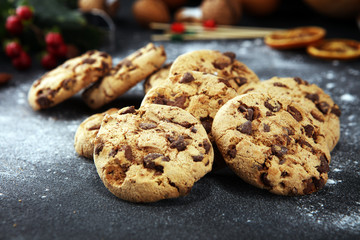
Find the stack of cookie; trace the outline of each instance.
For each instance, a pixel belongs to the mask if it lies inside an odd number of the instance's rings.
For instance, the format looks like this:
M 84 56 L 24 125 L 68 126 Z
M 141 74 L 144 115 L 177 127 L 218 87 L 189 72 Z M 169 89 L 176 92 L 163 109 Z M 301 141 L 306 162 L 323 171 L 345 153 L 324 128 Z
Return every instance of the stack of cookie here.
M 84 91 L 83 98 L 89 107 L 96 109 L 111 101 L 145 78 L 144 87 L 145 95 L 139 109 L 128 107 L 120 109 L 112 108 L 102 113 L 94 114 L 81 123 L 75 135 L 75 149 L 78 154 L 93 159 L 99 175 L 104 184 L 113 194 L 122 199 L 135 202 L 150 202 L 187 195 L 195 182 L 212 170 L 226 165 L 245 181 L 255 186 L 279 195 L 303 195 L 316 192 L 326 184 L 330 160 L 330 152 L 338 142 L 340 134 L 339 108 L 327 94 L 317 86 L 299 78 L 274 78 L 261 82 L 256 74 L 245 65 L 237 60 L 235 54 L 230 52 L 221 53 L 213 50 L 200 50 L 181 55 L 171 64 L 162 65 L 167 57 L 163 48 L 149 44 L 123 60 L 116 66 L 111 69 L 111 59 L 107 54 L 96 52 L 88 53 L 59 67 L 35 82 L 29 94 L 30 105 L 36 110 L 53 106 L 65 98 L 57 96 L 67 92 L 76 92 L 81 89 L 73 86 L 94 84 Z M 59 74 L 65 72 L 72 77 L 73 81 L 67 80 Z M 95 53 L 95 61 L 86 60 Z
M 94 109 L 98 108 L 110 102 L 118 97 L 142 80 L 147 77 L 160 68 L 166 59 L 166 54 L 162 46 L 158 47 L 150 43 L 124 59 L 114 67 L 112 67 L 112 59 L 109 54 L 95 50 L 89 51 L 78 57 L 68 60 L 64 63 L 53 70 L 47 73 L 33 83 L 28 94 L 28 102 L 35 111 L 52 107 L 66 100 L 85 88 L 85 90 L 82 95 L 83 99 L 88 106 Z
M 171 67 L 166 67 L 146 80 L 144 86 L 146 94 L 141 105 L 152 104 L 161 104 L 177 106 L 190 112 L 200 121 L 205 128 L 213 145 L 215 150 L 219 150 L 221 155 L 215 157 L 214 166 L 219 166 L 222 160 L 240 177 L 245 181 L 257 187 L 266 189 L 273 193 L 283 195 L 303 195 L 312 193 L 322 188 L 327 181 L 330 161 L 330 152 L 340 139 L 340 109 L 333 101 L 321 88 L 297 77 L 293 78 L 274 78 L 260 82 L 253 72 L 235 59 L 235 55 L 231 53 L 222 54 L 216 51 L 202 50 L 185 54 L 177 58 Z M 168 74 L 167 80 L 161 76 Z M 228 62 L 224 61 L 228 57 Z
M 167 105 L 177 109 L 182 109 L 194 116 L 204 129 L 214 149 L 221 153 L 215 157 L 214 163 L 218 166 L 224 161 L 239 176 L 245 181 L 257 187 L 266 189 L 276 194 L 287 195 L 303 195 L 312 193 L 322 188 L 326 183 L 330 160 L 330 152 L 335 146 L 340 137 L 339 108 L 322 89 L 299 78 L 274 78 L 260 82 L 255 73 L 242 63 L 235 59 L 235 54 L 206 50 L 200 50 L 181 55 L 170 65 L 166 65 L 148 78 L 144 83 L 145 96 L 139 110 Z M 119 190 L 115 191 L 103 173 L 107 167 L 102 167 L 102 173 L 97 166 L 99 174 L 107 187 L 118 197 L 132 201 L 152 201 L 170 197 L 165 190 L 161 193 L 153 188 L 150 189 L 159 194 L 156 199 L 150 198 L 140 185 L 133 184 L 132 190 L 140 197 L 129 199 L 130 193 L 119 194 Z M 157 180 L 156 173 L 151 178 L 145 174 L 147 180 L 136 174 L 129 174 L 127 172 L 122 175 L 126 182 L 136 182 L 140 180 L 143 186 Z M 158 145 L 149 136 L 145 149 L 149 150 Z M 168 147 L 157 147 L 155 152 L 161 150 L 161 156 L 169 156 Z M 162 161 L 157 162 L 161 165 L 162 177 L 169 175 Z M 185 171 L 189 173 L 188 167 L 177 169 L 179 175 Z M 190 157 L 176 160 L 197 159 L 193 153 Z M 83 125 L 76 135 L 86 132 Z M 212 162 L 207 160 L 201 166 L 209 166 Z M 167 138 L 165 142 L 171 146 L 173 140 Z M 186 145 L 183 151 L 190 151 L 190 146 Z M 120 183 L 117 189 L 123 189 L 125 185 Z M 81 125 L 90 124 L 88 118 Z M 97 155 L 93 158 L 98 166 Z M 99 133 L 95 143 L 95 150 L 99 137 Z M 104 113 L 96 116 L 102 119 Z M 81 146 L 76 139 L 76 146 Z M 144 149 L 138 145 L 136 149 Z M 139 128 L 132 131 L 140 132 Z M 146 165 L 143 158 L 142 165 Z M 201 176 L 210 169 L 206 169 Z M 183 139 L 189 138 L 183 135 Z M 90 151 L 94 150 L 92 145 Z M 147 173 L 152 171 L 147 169 Z
M 93 156 L 98 172 L 106 187 L 117 196 L 130 201 L 145 202 L 186 195 L 195 182 L 212 169 L 214 159 L 213 146 L 216 146 L 211 129 L 213 120 L 218 110 L 229 100 L 237 96 L 236 90 L 247 83 L 259 81 L 258 77 L 245 65 L 235 59 L 235 54 L 229 52 L 223 54 L 217 51 L 201 50 L 182 55 L 171 65 L 166 65 L 146 80 L 146 94 L 139 110 L 124 108 L 113 114 L 113 109 L 91 116 L 81 124 L 75 136 L 75 149 L 81 155 L 89 157 Z M 108 150 L 104 150 L 103 143 L 107 145 L 116 139 L 116 144 L 110 144 L 111 148 L 116 148 L 116 155 L 110 154 Z M 131 160 L 127 159 L 124 146 L 130 146 L 131 154 Z M 116 122 L 107 130 L 108 118 Z M 182 120 L 176 120 L 171 114 L 176 114 Z M 222 161 L 220 153 L 215 161 Z M 113 181 L 113 174 L 119 181 Z M 147 114 L 153 118 L 146 118 Z M 100 145 L 102 150 L 98 151 Z

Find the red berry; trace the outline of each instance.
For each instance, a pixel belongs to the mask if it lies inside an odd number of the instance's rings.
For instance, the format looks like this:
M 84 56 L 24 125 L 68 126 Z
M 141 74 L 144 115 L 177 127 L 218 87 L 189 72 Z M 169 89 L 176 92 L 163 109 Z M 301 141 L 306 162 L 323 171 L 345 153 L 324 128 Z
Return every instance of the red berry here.
M 16 15 L 22 20 L 29 20 L 33 17 L 33 13 L 31 9 L 27 6 L 20 6 L 16 8 Z
M 7 44 L 5 48 L 6 55 L 11 58 L 14 58 L 19 56 L 23 50 L 22 49 L 21 45 L 17 42 L 11 42 Z
M 62 44 L 58 46 L 56 54 L 57 57 L 64 58 L 67 54 L 67 46 L 64 44 Z
M 46 56 L 45 54 L 41 60 L 41 63 L 44 68 L 50 70 L 48 69 L 52 69 L 56 67 L 57 65 L 57 61 L 55 56 L 51 54 L 46 54 Z
M 60 33 L 52 32 L 51 32 L 47 34 L 45 38 L 45 41 L 48 46 L 58 46 L 64 43 L 62 36 Z
M 210 20 L 206 20 L 203 22 L 203 26 L 206 28 L 208 28 L 212 29 L 216 28 L 216 24 L 215 20 L 209 19 Z
M 176 22 L 172 24 L 171 25 L 171 31 L 175 33 L 181 33 L 185 32 L 185 27 L 183 23 L 180 23 Z
M 46 49 L 49 54 L 51 54 L 55 56 L 57 52 L 57 48 L 59 47 L 56 46 L 48 45 L 47 44 Z
M 46 47 L 48 53 L 49 53 L 59 58 L 64 58 L 66 56 L 67 52 L 67 46 L 65 44 L 61 44 L 57 46 L 49 45 Z
M 6 30 L 12 34 L 13 35 L 19 35 L 23 30 L 23 25 L 20 18 L 18 16 L 12 15 L 7 18 L 5 26 Z
M 22 51 L 18 57 L 14 58 L 13 57 L 12 63 L 15 68 L 19 70 L 24 70 L 28 69 L 31 65 L 31 59 L 29 55 L 26 52 Z

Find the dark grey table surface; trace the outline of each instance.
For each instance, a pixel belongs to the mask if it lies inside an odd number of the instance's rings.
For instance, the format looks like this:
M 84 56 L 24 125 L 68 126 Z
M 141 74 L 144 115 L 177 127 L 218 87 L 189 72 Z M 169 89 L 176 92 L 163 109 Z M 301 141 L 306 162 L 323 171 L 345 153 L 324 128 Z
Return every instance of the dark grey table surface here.
M 309 196 L 295 197 L 278 196 L 248 185 L 227 169 L 209 174 L 197 182 L 188 196 L 149 204 L 134 204 L 117 199 L 103 185 L 92 162 L 75 154 L 73 144 L 74 134 L 79 124 L 87 117 L 96 112 L 86 107 L 78 95 L 51 109 L 34 113 L 27 103 L 27 93 L 33 81 L 46 72 L 36 65 L 29 72 L 16 72 L 5 58 L 1 58 L 0 71 L 13 73 L 13 81 L 0 88 L 0 239 L 201 239 L 349 239 L 360 238 L 360 64 L 360 60 L 348 62 L 318 60 L 309 56 L 303 51 L 278 51 L 268 48 L 261 39 L 245 39 L 247 40 L 185 42 L 181 43 L 161 42 L 165 47 L 170 62 L 184 52 L 200 49 L 210 49 L 236 52 L 237 59 L 248 65 L 261 78 L 297 76 L 319 85 L 332 97 L 342 110 L 341 123 L 341 139 L 333 151 L 328 182 L 322 190 Z M 299 3 L 296 8 L 288 6 L 291 11 L 280 9 L 277 15 L 261 19 L 244 16 L 242 22 L 245 26 L 292 27 L 303 25 L 320 25 L 327 29 L 330 37 L 347 37 L 360 40 L 360 32 L 354 21 L 341 21 L 319 16 Z M 150 31 L 138 28 L 130 14 L 130 3 L 126 2 L 119 13 L 117 39 L 119 48 L 111 53 L 116 62 L 150 41 Z M 139 106 L 143 96 L 142 85 L 139 84 L 123 96 L 98 111 L 103 111 L 110 107 Z

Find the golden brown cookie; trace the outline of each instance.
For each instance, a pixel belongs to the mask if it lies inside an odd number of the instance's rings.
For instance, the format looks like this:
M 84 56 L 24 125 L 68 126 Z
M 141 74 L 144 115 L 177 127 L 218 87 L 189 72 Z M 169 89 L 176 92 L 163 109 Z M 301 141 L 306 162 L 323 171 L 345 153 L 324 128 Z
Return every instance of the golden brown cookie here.
M 101 123 L 103 119 L 106 114 L 111 114 L 119 110 L 115 108 L 112 108 L 102 113 L 93 114 L 93 115 L 85 119 L 79 126 L 76 132 L 74 140 L 74 147 L 77 153 L 80 155 L 90 159 L 93 159 L 94 144 L 94 141 L 99 129 L 100 129 Z
M 133 107 L 126 107 L 113 114 L 105 116 L 95 140 L 94 161 L 99 175 L 104 184 L 113 194 L 122 199 L 134 202 L 150 202 L 187 195 L 190 191 L 194 183 L 211 170 L 213 161 L 213 148 L 202 125 L 188 112 L 177 107 L 153 104 L 149 104 L 137 110 Z
M 236 55 L 232 52 L 228 52 L 222 53 L 218 51 L 210 50 L 197 50 L 181 55 L 174 61 L 172 66 L 170 70 L 169 76 L 175 76 L 190 71 L 196 71 L 209 73 L 226 79 L 234 89 L 237 89 L 243 85 L 252 82 L 258 82 L 259 80 L 256 74 L 244 64 L 236 60 Z
M 277 98 L 261 93 L 254 92 L 238 96 L 229 101 L 220 109 L 215 117 L 212 129 L 217 145 L 229 167 L 240 177 L 245 181 L 257 187 L 266 189 L 273 193 L 283 195 L 303 195 L 312 193 L 322 188 L 327 181 L 330 161 L 330 154 L 320 129 L 311 123 L 308 113 L 301 106 L 287 98 Z
M 217 76 L 202 72 L 190 71 L 185 73 L 170 77 L 167 84 L 153 88 L 146 94 L 142 102 L 142 105 L 149 104 L 159 104 L 179 107 L 189 112 L 201 122 L 208 134 L 211 141 L 213 141 L 211 130 L 213 119 L 220 108 L 222 106 L 229 100 L 238 95 L 234 89 L 230 86 L 229 81 Z
M 339 119 L 341 112 L 338 106 L 334 102 L 330 96 L 324 92 L 321 88 L 314 84 L 311 84 L 304 80 L 298 77 L 292 78 L 284 78 L 275 77 L 257 84 L 250 84 L 239 89 L 237 93 L 242 94 L 254 91 L 266 93 L 272 96 L 285 96 L 300 104 L 306 110 L 310 113 L 313 118 L 313 123 L 322 128 L 325 135 L 325 138 L 330 151 L 335 147 L 340 137 L 340 121 Z
M 96 109 L 114 100 L 139 82 L 147 77 L 160 68 L 166 59 L 166 54 L 162 46 L 158 47 L 151 43 L 148 44 L 148 45 L 140 49 L 123 60 L 116 66 L 110 70 L 108 74 L 90 87 L 86 89 L 82 96 L 86 104 L 91 108 Z
M 159 104 L 179 107 L 189 112 L 201 122 L 209 136 L 210 142 L 214 141 L 211 131 L 212 122 L 217 112 L 223 104 L 237 95 L 236 91 L 231 87 L 228 81 L 223 78 L 218 77 L 211 74 L 201 72 L 192 71 L 174 76 L 168 78 L 167 83 L 161 86 L 155 87 L 149 90 L 142 101 L 142 105 L 149 104 Z M 218 152 L 216 148 L 214 148 L 215 153 L 214 170 L 220 169 L 226 166 L 221 155 Z
M 165 65 L 157 71 L 155 72 L 144 81 L 144 92 L 146 93 L 153 87 L 164 85 L 167 81 L 167 79 L 169 75 L 170 68 L 172 64 L 173 63 L 170 63 Z
M 112 65 L 112 57 L 106 53 L 92 50 L 78 57 L 66 61 L 66 62 L 44 75 L 39 79 L 34 82 L 28 93 L 28 101 L 30 105 L 34 110 L 38 110 L 52 107 L 69 98 L 81 90 L 97 80 L 108 72 Z

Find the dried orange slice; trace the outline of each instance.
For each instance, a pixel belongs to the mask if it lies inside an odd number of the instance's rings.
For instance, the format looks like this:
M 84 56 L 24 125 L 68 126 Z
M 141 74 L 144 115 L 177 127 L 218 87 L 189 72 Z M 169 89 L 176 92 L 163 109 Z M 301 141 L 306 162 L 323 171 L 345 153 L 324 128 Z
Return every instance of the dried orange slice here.
M 307 47 L 307 52 L 311 55 L 315 57 L 326 59 L 335 60 L 347 60 L 354 59 L 360 57 L 360 42 L 354 40 L 344 39 L 328 39 L 322 41 L 318 43 Z
M 276 31 L 264 37 L 265 43 L 269 46 L 273 48 L 280 49 L 286 49 L 301 48 L 317 42 L 323 38 L 326 34 L 326 30 L 320 27 L 310 26 L 305 27 L 301 27 L 280 31 Z

